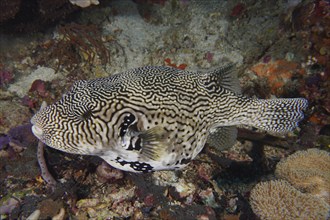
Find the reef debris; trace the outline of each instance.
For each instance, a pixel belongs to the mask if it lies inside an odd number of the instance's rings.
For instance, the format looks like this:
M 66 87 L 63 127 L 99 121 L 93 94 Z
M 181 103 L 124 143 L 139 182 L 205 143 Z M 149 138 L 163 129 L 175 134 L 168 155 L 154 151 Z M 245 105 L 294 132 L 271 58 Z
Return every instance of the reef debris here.
M 98 5 L 99 3 L 99 1 L 97 0 L 69 0 L 71 4 L 76 5 L 82 8 L 84 8 L 88 7 L 92 5 Z
M 26 218 L 29 220 L 38 220 L 40 216 L 41 213 L 39 209 L 38 209 L 34 211 Z
M 0 202 L 0 215 L 7 214 L 11 213 L 13 209 L 17 207 L 19 204 L 19 200 L 15 198 L 10 198 L 8 199 L 3 201 L 2 199 Z
M 64 208 L 61 208 L 58 214 L 54 216 L 53 216 L 52 220 L 63 220 L 65 215 L 65 211 Z

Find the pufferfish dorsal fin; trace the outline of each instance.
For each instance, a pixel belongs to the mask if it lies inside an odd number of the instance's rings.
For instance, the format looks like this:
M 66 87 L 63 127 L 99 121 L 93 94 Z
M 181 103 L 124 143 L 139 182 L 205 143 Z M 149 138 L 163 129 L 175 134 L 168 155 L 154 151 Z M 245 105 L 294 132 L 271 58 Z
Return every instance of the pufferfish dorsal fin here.
M 168 132 L 162 127 L 161 126 L 157 126 L 155 127 L 150 129 L 142 132 L 138 135 L 141 139 L 141 157 L 142 157 L 153 160 L 159 160 L 163 155 L 168 144 L 167 141 Z
M 234 70 L 236 65 L 235 63 L 230 63 L 226 65 L 206 73 L 206 81 L 213 81 L 217 85 L 226 89 L 233 92 L 238 95 L 241 94 L 241 89 L 237 75 Z M 207 139 L 207 143 L 220 151 L 227 149 L 234 145 L 236 141 L 237 133 L 237 129 L 233 125 L 228 127 L 218 127 L 213 129 L 209 134 Z
M 222 151 L 228 149 L 234 145 L 236 141 L 237 135 L 237 128 L 234 126 L 229 126 L 227 127 L 218 127 L 212 130 L 207 138 L 207 143 L 211 146 L 216 148 L 217 150 Z
M 237 75 L 235 71 L 234 72 L 236 65 L 235 63 L 230 63 L 228 64 L 223 66 L 212 71 L 206 73 L 206 80 L 216 81 L 216 83 L 220 86 L 237 94 L 241 94 L 241 89 L 239 81 Z

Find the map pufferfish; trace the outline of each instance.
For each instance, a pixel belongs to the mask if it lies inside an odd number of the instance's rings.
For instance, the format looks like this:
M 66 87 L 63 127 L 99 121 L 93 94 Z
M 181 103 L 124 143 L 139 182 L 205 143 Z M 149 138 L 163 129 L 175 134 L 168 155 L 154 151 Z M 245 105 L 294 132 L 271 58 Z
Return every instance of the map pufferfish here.
M 216 70 L 208 72 L 191 72 L 168 67 L 156 67 L 150 66 L 138 68 L 104 78 L 75 82 L 71 89 L 57 102 L 42 109 L 34 115 L 31 121 L 33 134 L 48 146 L 69 153 L 99 156 L 112 166 L 125 171 L 140 172 L 147 172 L 159 170 L 180 169 L 184 167 L 199 154 L 208 140 L 219 147 L 223 144 L 232 144 L 236 138 L 236 125 L 243 125 L 252 126 L 266 131 L 277 132 L 285 132 L 293 130 L 304 117 L 303 112 L 308 104 L 305 98 L 286 98 L 265 100 L 247 98 L 241 94 L 238 80 L 232 70 L 234 65 L 230 64 Z

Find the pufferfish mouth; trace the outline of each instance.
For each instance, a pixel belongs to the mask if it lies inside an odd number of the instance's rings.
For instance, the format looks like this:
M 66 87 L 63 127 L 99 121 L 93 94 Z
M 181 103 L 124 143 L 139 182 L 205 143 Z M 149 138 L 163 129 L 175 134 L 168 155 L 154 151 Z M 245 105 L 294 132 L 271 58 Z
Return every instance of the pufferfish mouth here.
M 39 139 L 41 139 L 43 132 L 41 128 L 36 125 L 33 125 L 32 127 L 32 131 L 35 136 Z

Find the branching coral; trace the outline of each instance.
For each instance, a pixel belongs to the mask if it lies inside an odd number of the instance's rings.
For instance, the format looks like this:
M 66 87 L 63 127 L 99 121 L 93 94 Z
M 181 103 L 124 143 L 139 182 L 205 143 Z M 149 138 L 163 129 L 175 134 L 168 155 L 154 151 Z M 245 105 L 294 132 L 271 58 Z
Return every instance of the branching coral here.
M 74 69 L 81 63 L 85 62 L 89 64 L 93 63 L 93 62 L 97 55 L 102 64 L 106 64 L 109 60 L 109 53 L 102 40 L 101 31 L 97 26 L 93 25 L 83 25 L 72 23 L 62 26 L 60 26 L 58 30 L 59 34 L 60 35 L 58 39 L 53 40 L 47 44 L 44 45 L 45 49 L 50 49 L 49 56 L 45 59 L 53 58 L 57 58 L 57 70 L 62 67 L 67 69 L 69 71 Z
M 325 199 L 330 205 L 330 155 L 328 152 L 317 149 L 309 149 L 305 151 L 299 151 L 291 155 L 278 163 L 275 172 L 277 177 L 288 181 L 295 187 L 303 192 L 307 192 Z
M 288 220 L 293 219 L 326 219 L 328 214 L 329 209 L 329 205 L 325 202 L 312 195 L 308 194 L 304 194 L 297 190 L 287 182 L 283 180 L 278 180 L 274 181 L 263 182 L 256 185 L 251 192 L 250 197 L 250 203 L 254 213 L 262 219 L 275 220 L 280 219 L 284 219 Z

